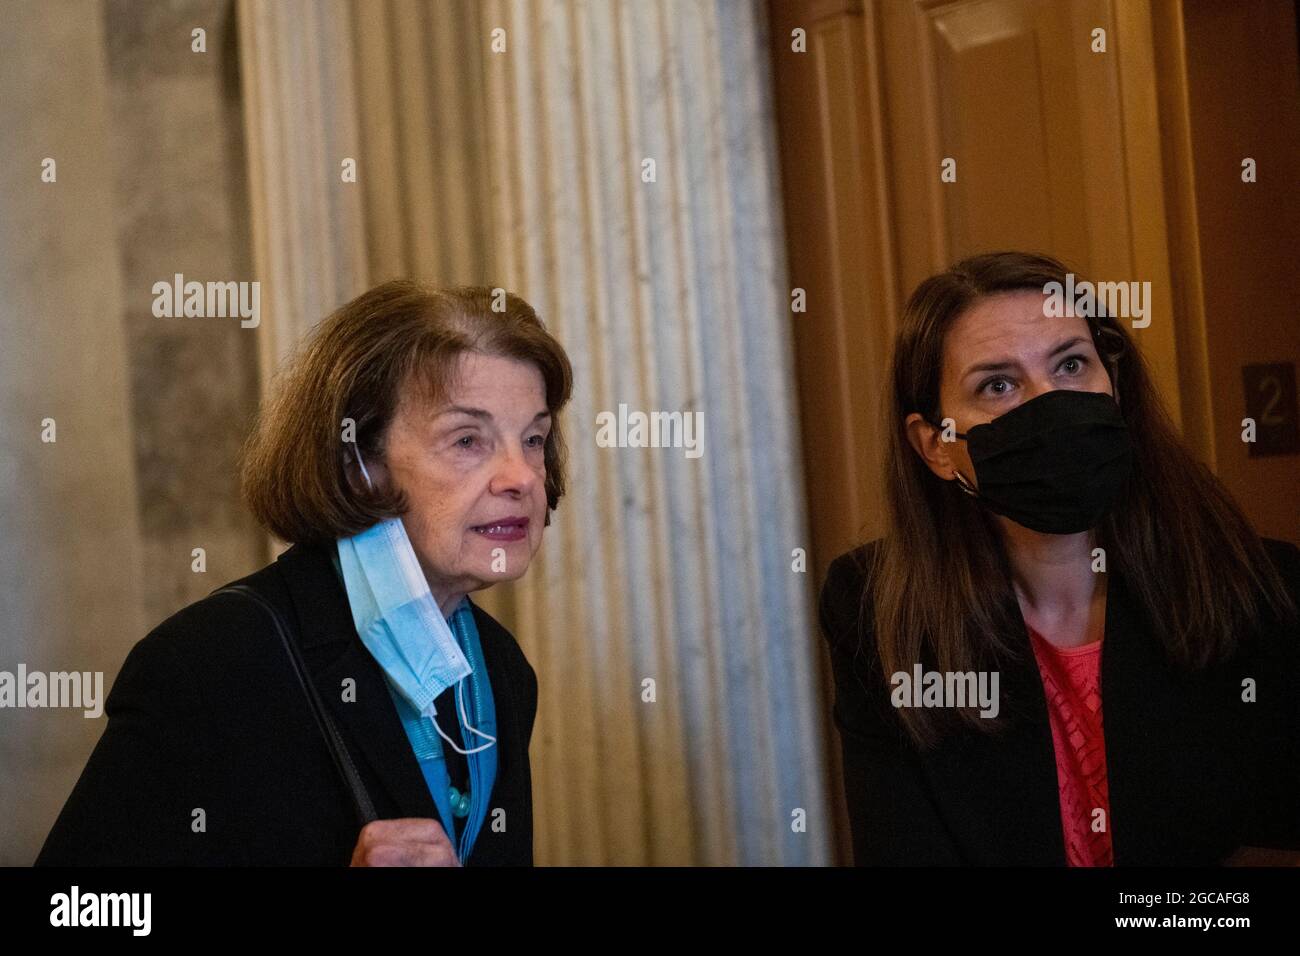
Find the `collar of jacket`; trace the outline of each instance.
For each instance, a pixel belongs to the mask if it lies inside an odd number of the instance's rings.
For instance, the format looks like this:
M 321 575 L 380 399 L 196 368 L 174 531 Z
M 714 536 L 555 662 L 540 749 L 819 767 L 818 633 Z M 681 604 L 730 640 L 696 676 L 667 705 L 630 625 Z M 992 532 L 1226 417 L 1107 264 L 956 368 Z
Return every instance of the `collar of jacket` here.
M 286 588 L 299 625 L 298 635 L 308 670 L 355 757 L 359 758 L 387 792 L 401 816 L 437 819 L 438 813 L 401 722 L 389 696 L 383 672 L 356 633 L 343 584 L 331 560 L 329 546 L 295 545 L 280 555 L 274 566 Z M 496 625 L 471 602 L 480 634 Z M 355 701 L 343 701 L 344 680 L 354 681 Z M 490 653 L 483 640 L 485 657 Z

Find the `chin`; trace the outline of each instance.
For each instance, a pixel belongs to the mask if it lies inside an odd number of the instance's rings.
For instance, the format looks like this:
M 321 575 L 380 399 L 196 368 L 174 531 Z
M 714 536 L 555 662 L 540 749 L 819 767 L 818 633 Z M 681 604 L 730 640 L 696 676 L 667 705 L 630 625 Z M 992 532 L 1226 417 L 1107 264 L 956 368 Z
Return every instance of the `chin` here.
M 522 566 L 516 569 L 512 569 L 500 575 L 494 583 L 503 583 L 516 581 L 523 577 L 527 572 L 529 564 L 525 562 Z
M 467 589 L 469 593 L 475 593 L 483 591 L 496 585 L 509 582 L 515 579 L 515 575 L 503 574 L 499 578 L 492 580 L 486 580 L 480 579 L 471 587 Z
M 530 562 L 524 561 L 520 562 L 508 562 L 507 570 L 498 574 L 494 574 L 488 579 L 483 580 L 477 589 L 482 589 L 497 584 L 513 582 L 523 577 L 527 572 Z

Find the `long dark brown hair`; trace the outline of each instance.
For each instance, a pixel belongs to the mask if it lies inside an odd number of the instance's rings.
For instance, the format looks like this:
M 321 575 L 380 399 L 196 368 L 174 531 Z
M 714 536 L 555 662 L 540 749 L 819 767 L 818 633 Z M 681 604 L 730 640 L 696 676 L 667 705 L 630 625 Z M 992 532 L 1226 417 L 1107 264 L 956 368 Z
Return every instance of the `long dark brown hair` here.
M 913 412 L 937 422 L 945 337 L 955 320 L 983 296 L 1015 290 L 1044 290 L 1048 283 L 1066 283 L 1067 267 L 1048 256 L 1000 251 L 967 258 L 921 283 L 909 299 L 894 346 L 891 400 L 885 403 L 887 531 L 867 571 L 871 592 L 864 595 L 863 626 L 870 620 L 883 675 L 911 671 L 914 664 L 932 658 L 939 671 L 995 670 L 998 660 L 1024 655 L 1009 639 L 1023 627 L 999 530 L 983 507 L 951 482 L 937 478 L 909 443 L 904 420 Z M 1088 320 L 1134 443 L 1133 470 L 1116 503 L 1095 530 L 1109 569 L 1118 573 L 1144 609 L 1155 636 L 1174 665 L 1193 671 L 1232 655 L 1240 635 L 1258 627 L 1269 613 L 1293 621 L 1297 611 L 1259 538 L 1220 481 L 1184 447 L 1158 397 L 1147 367 L 1122 323 L 1103 314 Z M 899 708 L 900 718 L 915 743 L 927 748 L 962 721 L 983 731 L 995 730 L 998 721 L 981 719 L 975 709 Z

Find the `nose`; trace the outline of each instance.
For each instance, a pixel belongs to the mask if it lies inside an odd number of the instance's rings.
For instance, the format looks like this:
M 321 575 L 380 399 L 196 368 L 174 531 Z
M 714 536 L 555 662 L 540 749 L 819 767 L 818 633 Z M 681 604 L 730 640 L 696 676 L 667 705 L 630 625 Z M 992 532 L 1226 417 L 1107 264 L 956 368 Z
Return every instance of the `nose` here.
M 498 456 L 489 488 L 493 494 L 523 497 L 532 492 L 540 477 L 529 461 L 522 446 L 509 446 Z
M 1051 382 L 1044 379 L 1034 379 L 1028 383 L 1022 394 L 1021 403 L 1027 402 L 1049 391 L 1055 390 Z
M 1027 402 L 1048 392 L 1060 389 L 1062 386 L 1054 382 L 1049 373 L 1039 373 L 1028 377 L 1022 390 L 1019 405 Z

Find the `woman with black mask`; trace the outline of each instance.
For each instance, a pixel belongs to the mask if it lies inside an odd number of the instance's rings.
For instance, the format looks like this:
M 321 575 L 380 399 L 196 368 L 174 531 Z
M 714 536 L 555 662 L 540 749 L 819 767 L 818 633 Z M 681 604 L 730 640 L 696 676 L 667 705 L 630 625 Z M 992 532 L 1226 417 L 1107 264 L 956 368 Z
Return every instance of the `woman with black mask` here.
M 1260 859 L 1263 852 L 1300 850 L 1300 628 L 1300 549 L 1257 536 L 1220 482 L 1181 443 L 1129 333 L 1116 318 L 1059 297 L 1070 284 L 1065 267 L 1050 258 L 1013 252 L 974 256 L 923 282 L 910 298 L 895 344 L 884 475 L 888 534 L 835 560 L 822 590 L 820 619 L 832 653 L 847 799 L 857 864 L 1197 865 Z

